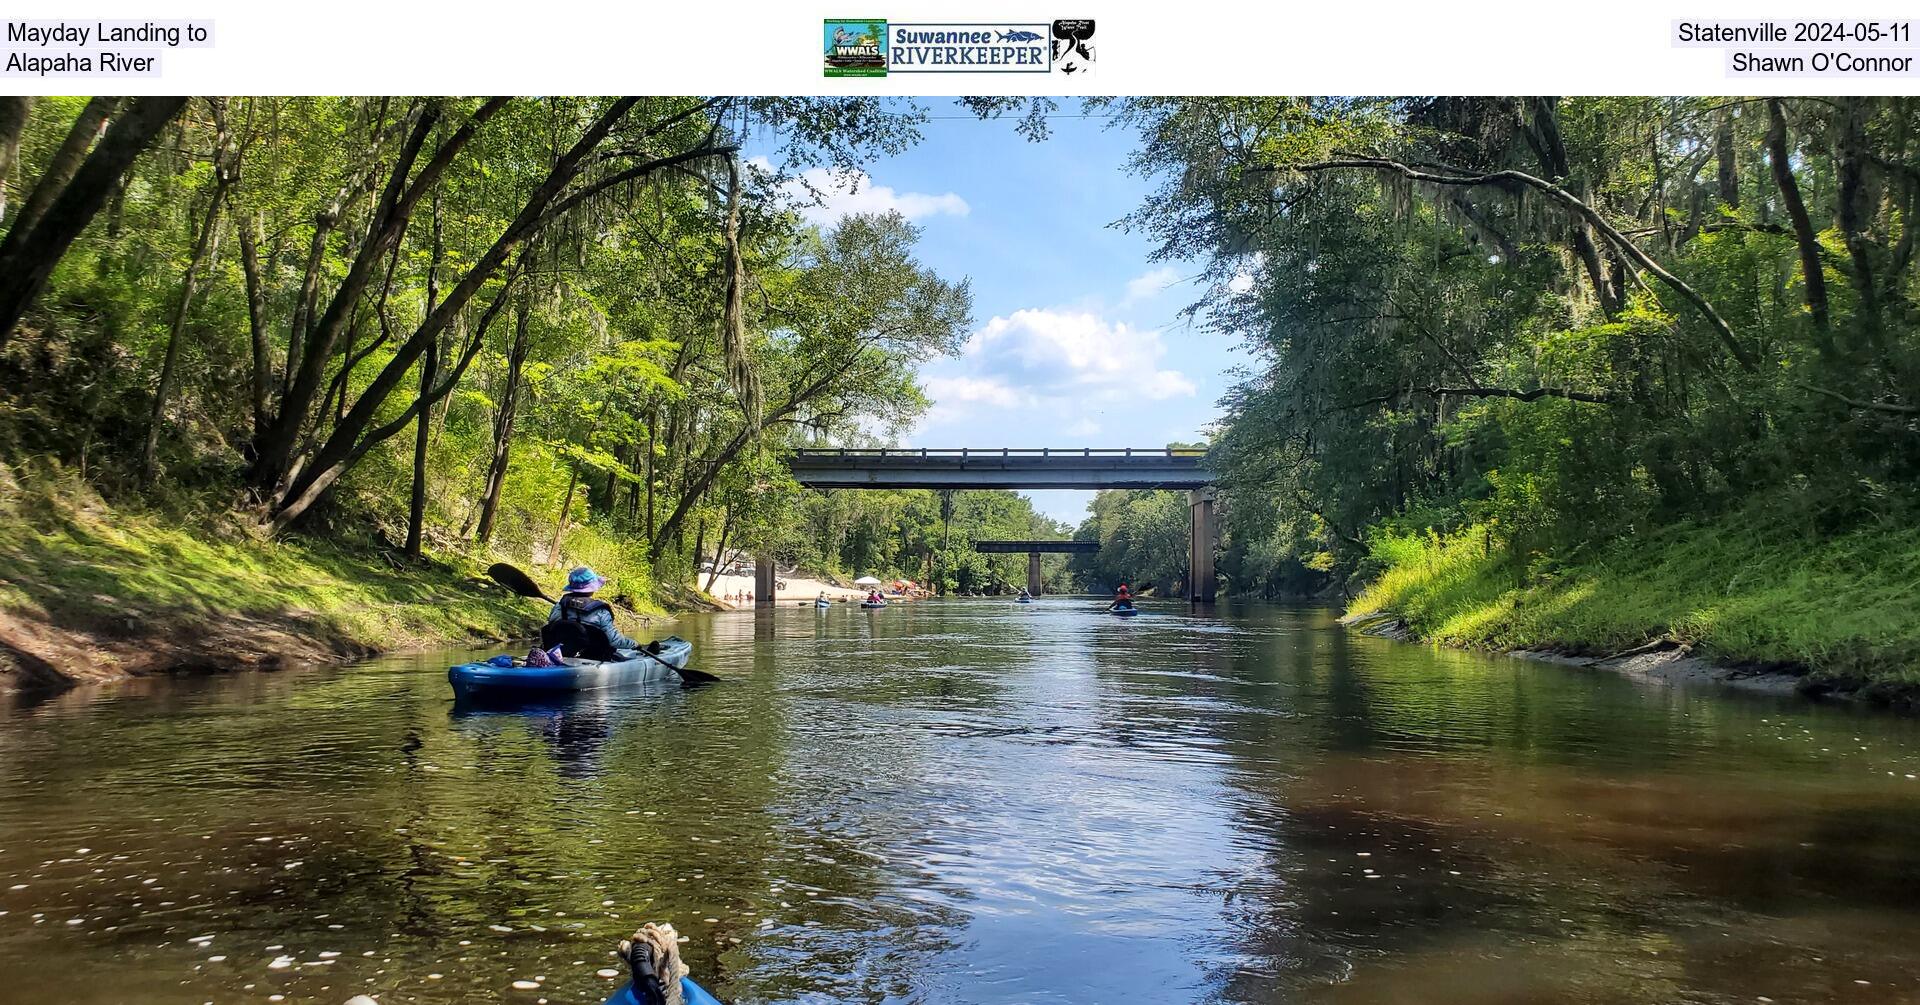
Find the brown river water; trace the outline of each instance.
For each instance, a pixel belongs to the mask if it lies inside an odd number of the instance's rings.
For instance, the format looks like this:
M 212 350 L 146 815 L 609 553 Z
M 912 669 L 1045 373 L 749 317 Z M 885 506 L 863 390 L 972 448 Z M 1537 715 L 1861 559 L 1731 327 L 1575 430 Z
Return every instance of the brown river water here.
M 0 1001 L 11 1003 L 321 1003 L 598 1002 L 616 988 L 610 946 L 642 919 L 674 922 L 696 979 L 727 1002 L 1920 1003 L 1920 721 L 1845 707 L 1662 686 L 1566 667 L 1429 649 L 1346 633 L 1324 609 L 1224 605 L 1202 618 L 1168 605 L 1128 621 L 1103 615 L 1089 598 L 1048 598 L 1032 606 L 981 600 L 689 617 L 672 628 L 696 642 L 694 665 L 732 679 L 703 689 L 650 685 L 543 706 L 478 713 L 453 706 L 442 653 L 295 672 L 134 682 L 0 710 Z

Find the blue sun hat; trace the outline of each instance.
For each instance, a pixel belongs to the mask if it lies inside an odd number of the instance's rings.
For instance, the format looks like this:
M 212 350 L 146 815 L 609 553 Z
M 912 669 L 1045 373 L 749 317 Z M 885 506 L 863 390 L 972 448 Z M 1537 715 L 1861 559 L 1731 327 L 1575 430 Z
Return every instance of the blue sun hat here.
M 598 591 L 605 585 L 603 579 L 589 567 L 583 566 L 572 569 L 568 577 L 566 592 L 583 593 L 590 593 Z

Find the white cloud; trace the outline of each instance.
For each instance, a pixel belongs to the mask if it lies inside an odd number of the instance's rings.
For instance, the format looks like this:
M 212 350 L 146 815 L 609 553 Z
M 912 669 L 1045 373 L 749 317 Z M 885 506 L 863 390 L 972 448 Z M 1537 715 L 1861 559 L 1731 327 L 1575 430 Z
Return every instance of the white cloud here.
M 1198 386 L 1177 370 L 1161 368 L 1160 361 L 1167 351 L 1158 331 L 1136 329 L 1124 323 L 1113 323 L 1090 311 L 1028 308 L 993 318 L 969 338 L 962 356 L 976 373 L 1041 396 L 1096 395 L 1109 400 L 1140 398 L 1156 400 L 1195 395 Z
M 996 378 L 956 377 L 935 377 L 925 380 L 925 390 L 930 399 L 943 404 L 985 404 L 1008 408 L 1017 407 L 1031 402 L 1031 397 L 1018 391 Z
M 1102 418 L 1111 408 L 1116 415 L 1129 415 L 1144 402 L 1196 397 L 1197 383 L 1162 362 L 1168 351 L 1160 332 L 1111 321 L 1093 309 L 1061 307 L 1024 309 L 990 319 L 970 336 L 957 359 L 943 361 L 921 379 L 932 404 L 919 425 L 922 430 L 957 426 L 1000 429 L 1018 441 L 1048 443 L 1091 437 L 1105 432 Z
M 866 172 L 858 170 L 840 171 L 816 167 L 803 172 L 801 178 L 788 181 L 781 188 L 805 219 L 817 224 L 830 225 L 847 214 L 897 212 L 910 221 L 938 215 L 966 216 L 970 211 L 969 203 L 952 191 L 938 194 L 898 191 L 889 186 L 877 184 Z M 767 167 L 764 159 L 756 158 L 757 166 Z
M 1180 272 L 1171 266 L 1162 266 L 1132 279 L 1127 283 L 1125 293 L 1120 305 L 1124 308 L 1154 298 L 1171 286 L 1181 281 Z

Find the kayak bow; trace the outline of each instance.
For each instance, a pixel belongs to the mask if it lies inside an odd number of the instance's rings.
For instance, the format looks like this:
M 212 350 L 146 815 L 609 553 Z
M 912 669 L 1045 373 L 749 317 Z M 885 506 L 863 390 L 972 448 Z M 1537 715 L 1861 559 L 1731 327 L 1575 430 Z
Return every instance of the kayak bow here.
M 685 1005 L 722 1005 L 719 1000 L 697 984 L 689 977 L 682 977 L 681 982 L 681 989 Z M 642 1005 L 630 982 L 606 1000 L 605 1005 Z

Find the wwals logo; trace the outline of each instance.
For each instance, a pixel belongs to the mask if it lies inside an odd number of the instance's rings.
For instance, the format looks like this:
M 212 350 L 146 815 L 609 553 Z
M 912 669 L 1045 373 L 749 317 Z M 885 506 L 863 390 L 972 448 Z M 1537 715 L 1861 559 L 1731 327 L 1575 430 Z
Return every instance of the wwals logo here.
M 872 76 L 885 76 L 888 70 L 887 21 L 883 19 L 859 19 L 855 20 L 826 20 L 824 29 L 825 77 Z

